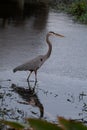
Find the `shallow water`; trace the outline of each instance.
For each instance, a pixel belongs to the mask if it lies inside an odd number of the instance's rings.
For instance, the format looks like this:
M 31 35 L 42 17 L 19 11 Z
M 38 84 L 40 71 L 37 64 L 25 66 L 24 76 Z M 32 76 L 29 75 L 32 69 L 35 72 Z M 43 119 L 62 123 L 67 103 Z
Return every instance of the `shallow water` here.
M 43 15 L 37 17 L 33 16 L 24 20 L 21 25 L 14 25 L 14 23 L 6 24 L 4 28 L 0 27 L 0 88 L 0 93 L 3 98 L 1 98 L 1 109 L 7 112 L 7 115 L 4 115 L 4 118 L 17 119 L 21 119 L 32 116 L 38 118 L 42 114 L 43 118 L 48 120 L 55 121 L 57 116 L 62 116 L 68 118 L 77 119 L 86 121 L 86 113 L 87 107 L 86 109 L 87 95 L 87 56 L 87 26 L 72 22 L 72 19 L 65 14 L 61 13 L 57 13 L 52 11 L 50 11 L 47 16 L 43 18 Z M 51 37 L 50 39 L 52 43 L 53 48 L 51 56 L 42 67 L 38 70 L 38 81 L 36 85 L 36 89 L 29 92 L 30 97 L 27 99 L 23 96 L 23 92 L 19 93 L 18 88 L 22 91 L 22 88 L 25 88 L 24 92 L 27 93 L 25 89 L 28 89 L 28 84 L 26 80 L 29 72 L 20 72 L 14 73 L 12 72 L 13 68 L 29 60 L 40 54 L 44 54 L 47 50 L 45 39 L 46 34 L 48 31 L 52 31 L 57 32 L 64 35 L 66 37 L 62 38 Z M 30 86 L 33 88 L 35 82 L 30 82 Z M 34 75 L 32 73 L 31 80 L 34 80 Z M 23 103 L 27 101 L 28 105 Z M 34 98 L 33 94 L 37 94 Z

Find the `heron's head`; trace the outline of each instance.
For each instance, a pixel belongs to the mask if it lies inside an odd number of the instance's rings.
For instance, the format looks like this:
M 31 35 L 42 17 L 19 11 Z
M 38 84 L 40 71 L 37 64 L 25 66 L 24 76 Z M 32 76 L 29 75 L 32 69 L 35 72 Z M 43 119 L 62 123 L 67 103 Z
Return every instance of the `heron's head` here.
M 56 33 L 52 31 L 50 31 L 49 34 L 52 35 L 61 37 L 65 37 L 63 35 Z

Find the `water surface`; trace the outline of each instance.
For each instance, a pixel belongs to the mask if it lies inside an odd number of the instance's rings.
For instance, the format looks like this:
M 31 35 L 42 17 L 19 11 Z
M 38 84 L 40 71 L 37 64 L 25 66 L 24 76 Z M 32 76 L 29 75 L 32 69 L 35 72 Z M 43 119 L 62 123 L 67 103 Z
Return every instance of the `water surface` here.
M 43 117 L 48 120 L 55 121 L 57 116 L 62 116 L 67 118 L 78 119 L 84 119 L 86 122 L 86 113 L 87 91 L 87 53 L 87 26 L 75 23 L 72 20 L 70 16 L 69 18 L 66 14 L 50 11 L 47 16 L 43 18 L 44 15 L 38 15 L 38 17 L 32 16 L 23 21 L 23 23 L 16 26 L 14 23 L 6 24 L 4 28 L 0 27 L 0 85 L 0 89 L 3 99 L 1 97 L 1 109 L 6 111 L 8 114 L 4 118 L 17 119 L 21 119 L 27 117 L 33 116 L 39 118 L 41 113 Z M 51 56 L 43 66 L 39 69 L 38 74 L 38 82 L 36 85 L 36 89 L 30 92 L 36 94 L 36 98 L 32 96 L 28 101 L 20 94 L 17 88 L 21 87 L 20 90 L 23 88 L 28 89 L 28 85 L 26 79 L 28 75 L 28 72 L 20 72 L 14 73 L 12 72 L 13 68 L 29 60 L 40 54 L 45 54 L 47 50 L 47 47 L 45 39 L 46 35 L 49 31 L 53 31 L 64 35 L 66 37 L 62 38 L 51 37 L 50 39 L 53 47 Z M 33 89 L 34 85 L 34 82 L 30 82 L 30 85 Z M 34 75 L 32 75 L 30 80 L 34 80 Z M 29 105 L 23 103 L 25 100 Z M 34 103 L 37 102 L 38 106 Z M 14 89 L 16 86 L 16 90 Z M 26 90 L 22 90 L 26 92 Z

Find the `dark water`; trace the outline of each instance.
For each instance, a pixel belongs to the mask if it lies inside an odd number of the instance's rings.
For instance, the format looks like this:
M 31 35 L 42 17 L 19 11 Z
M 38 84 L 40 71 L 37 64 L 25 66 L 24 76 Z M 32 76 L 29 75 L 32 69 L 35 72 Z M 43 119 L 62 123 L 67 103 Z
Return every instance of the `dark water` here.
M 26 117 L 38 117 L 36 118 L 42 117 L 48 120 L 55 121 L 57 116 L 62 116 L 67 118 L 71 118 L 85 121 L 87 120 L 86 116 L 87 104 L 86 106 L 87 98 L 87 52 L 87 26 L 78 24 L 73 22 L 72 19 L 65 14 L 61 13 L 57 13 L 52 11 L 49 11 L 47 7 L 42 8 L 35 8 L 35 6 L 29 9 L 27 4 L 24 11 L 20 16 L 22 17 L 15 17 L 14 19 L 12 14 L 11 17 L 7 17 L 4 22 L 1 16 L 0 23 L 0 101 L 0 114 L 1 118 L 17 120 L 22 120 Z M 50 39 L 53 44 L 53 50 L 50 58 L 42 67 L 38 72 L 38 81 L 35 85 L 33 81 L 28 84 L 26 80 L 29 72 L 20 72 L 14 73 L 12 72 L 13 68 L 29 60 L 40 54 L 44 54 L 47 50 L 45 39 L 46 34 L 48 31 L 52 31 L 57 32 L 64 35 L 66 37 L 62 38 L 51 37 Z M 34 75 L 32 73 L 31 82 L 34 78 Z M 4 115 L 1 111 L 5 111 Z

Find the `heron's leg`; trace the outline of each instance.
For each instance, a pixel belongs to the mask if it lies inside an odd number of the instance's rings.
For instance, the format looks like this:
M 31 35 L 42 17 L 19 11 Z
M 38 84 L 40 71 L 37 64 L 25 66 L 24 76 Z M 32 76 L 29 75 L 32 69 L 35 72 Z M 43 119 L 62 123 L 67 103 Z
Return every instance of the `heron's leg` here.
M 37 70 L 33 71 L 35 72 L 35 84 L 37 81 Z
M 29 89 L 30 91 L 31 86 L 30 85 L 30 81 L 27 79 Z
M 31 75 L 32 71 L 31 70 L 27 79 L 28 83 L 29 81 L 29 79 Z

